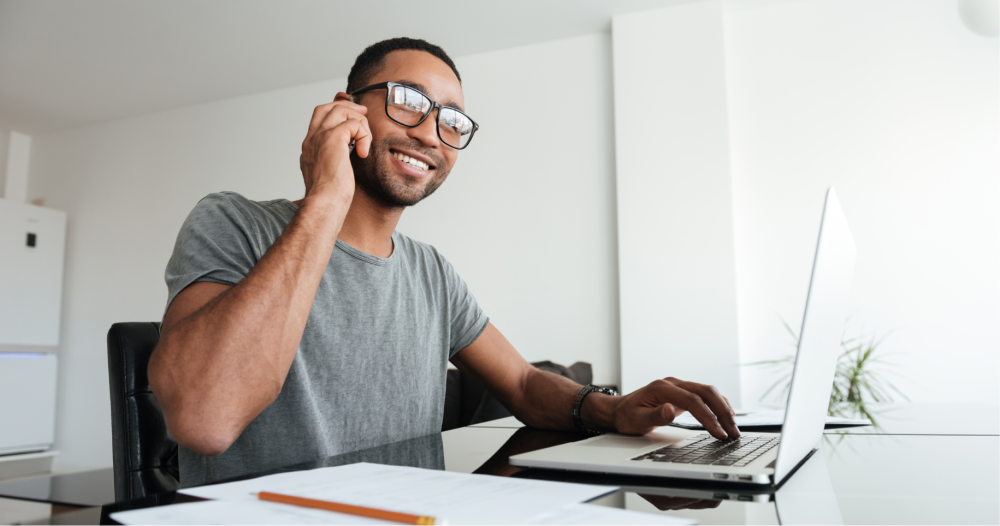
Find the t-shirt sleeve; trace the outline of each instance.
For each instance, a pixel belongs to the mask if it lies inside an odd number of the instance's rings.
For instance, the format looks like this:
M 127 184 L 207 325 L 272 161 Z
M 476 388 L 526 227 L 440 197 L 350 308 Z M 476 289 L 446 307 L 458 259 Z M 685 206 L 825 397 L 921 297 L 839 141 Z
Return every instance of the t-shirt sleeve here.
M 247 215 L 228 195 L 214 192 L 201 200 L 186 218 L 179 232 L 172 255 L 166 267 L 165 278 L 168 289 L 167 309 L 181 291 L 196 281 L 205 281 L 231 285 L 236 285 L 247 275 L 259 258 L 254 246 L 254 225 Z
M 451 265 L 442 258 L 448 293 L 449 309 L 451 317 L 449 358 L 476 340 L 483 332 L 489 320 L 480 307 L 466 284 Z

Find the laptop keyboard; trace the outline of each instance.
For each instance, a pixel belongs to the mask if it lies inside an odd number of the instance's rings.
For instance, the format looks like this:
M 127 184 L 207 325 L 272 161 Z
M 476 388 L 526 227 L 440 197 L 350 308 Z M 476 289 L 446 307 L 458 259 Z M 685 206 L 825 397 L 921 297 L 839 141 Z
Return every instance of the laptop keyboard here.
M 763 436 L 744 438 L 726 441 L 716 439 L 706 433 L 694 436 L 695 441 L 679 448 L 674 445 L 661 448 L 632 459 L 638 461 L 647 460 L 657 462 L 666 462 L 701 465 L 714 465 L 743 467 L 778 445 L 779 437 L 772 437 Z

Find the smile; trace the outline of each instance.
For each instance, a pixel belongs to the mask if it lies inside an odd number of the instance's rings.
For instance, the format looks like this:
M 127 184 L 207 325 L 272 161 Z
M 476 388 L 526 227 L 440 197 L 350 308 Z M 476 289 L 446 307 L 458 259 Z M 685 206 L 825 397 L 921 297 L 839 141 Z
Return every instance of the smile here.
M 410 157 L 404 154 L 397 152 L 391 152 L 393 157 L 402 162 L 420 170 L 428 170 L 429 168 L 428 164 L 416 159 Z

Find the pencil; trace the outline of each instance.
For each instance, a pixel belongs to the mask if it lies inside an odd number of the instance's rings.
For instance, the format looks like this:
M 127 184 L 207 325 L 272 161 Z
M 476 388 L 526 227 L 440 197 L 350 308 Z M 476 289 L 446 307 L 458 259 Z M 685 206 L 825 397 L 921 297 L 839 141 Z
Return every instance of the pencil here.
M 260 491 L 257 495 L 259 500 L 281 503 L 303 507 L 319 509 L 359 516 L 407 524 L 422 525 L 436 525 L 434 517 L 423 516 L 339 503 L 328 501 Z

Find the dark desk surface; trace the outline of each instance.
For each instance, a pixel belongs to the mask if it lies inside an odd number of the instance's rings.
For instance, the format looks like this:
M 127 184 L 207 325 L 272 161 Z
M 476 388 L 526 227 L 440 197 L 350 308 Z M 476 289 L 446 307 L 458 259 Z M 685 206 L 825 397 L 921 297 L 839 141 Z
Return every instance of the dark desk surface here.
M 693 518 L 704 524 L 779 524 L 779 514 L 788 522 L 816 519 L 825 523 L 834 519 L 816 515 L 831 501 L 846 524 L 941 524 L 1000 523 L 1000 438 L 986 426 L 972 424 L 959 429 L 968 432 L 953 436 L 940 431 L 947 426 L 923 425 L 924 418 L 950 420 L 964 412 L 953 409 L 943 414 L 929 415 L 919 406 L 899 425 L 887 429 L 925 432 L 890 434 L 856 433 L 827 433 L 818 451 L 777 493 L 743 487 L 635 477 L 613 477 L 541 470 L 525 470 L 508 465 L 508 456 L 582 438 L 574 434 L 505 427 L 474 426 L 285 468 L 304 469 L 361 461 L 416 465 L 459 472 L 611 484 L 624 488 L 594 503 Z M 48 478 L 49 500 L 69 504 L 78 496 L 112 494 L 109 469 L 87 473 Z M 166 504 L 191 498 L 171 493 L 142 501 L 83 508 L 53 507 L 52 515 L 36 523 L 94 524 L 120 509 Z M 27 490 L 29 480 L 0 483 L 0 497 L 34 498 L 43 495 L 36 480 L 34 497 Z M 792 515 L 796 508 L 812 515 Z M 0 523 L 5 522 L 0 501 Z M 995 422 L 997 408 L 991 410 Z M 75 495 L 71 487 L 81 487 Z

